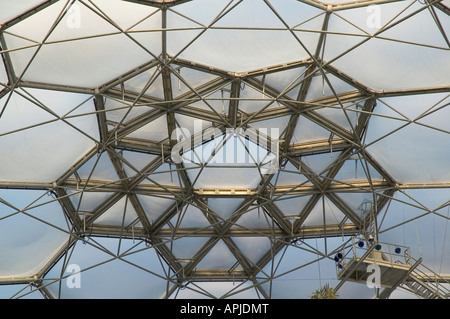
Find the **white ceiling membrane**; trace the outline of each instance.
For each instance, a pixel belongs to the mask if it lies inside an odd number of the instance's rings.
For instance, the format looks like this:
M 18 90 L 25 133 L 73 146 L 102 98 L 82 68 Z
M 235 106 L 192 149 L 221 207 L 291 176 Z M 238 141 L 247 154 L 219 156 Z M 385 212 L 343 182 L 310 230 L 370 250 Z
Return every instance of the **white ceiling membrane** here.
M 157 1 L 147 0 L 54 0 L 46 1 L 1 1 L 0 13 L 0 298 L 308 298 L 327 283 L 343 298 L 448 298 L 450 294 L 448 223 L 450 216 L 450 126 L 450 6 L 448 1 L 190 0 Z M 402 268 L 402 276 L 375 289 L 358 272 L 351 254 L 366 249 L 367 253 L 358 260 L 364 265 L 368 258 L 382 258 L 383 274 Z M 438 279 L 438 290 L 432 291 L 430 281 Z M 398 261 L 407 251 L 409 260 Z M 421 271 L 420 290 L 416 279 Z

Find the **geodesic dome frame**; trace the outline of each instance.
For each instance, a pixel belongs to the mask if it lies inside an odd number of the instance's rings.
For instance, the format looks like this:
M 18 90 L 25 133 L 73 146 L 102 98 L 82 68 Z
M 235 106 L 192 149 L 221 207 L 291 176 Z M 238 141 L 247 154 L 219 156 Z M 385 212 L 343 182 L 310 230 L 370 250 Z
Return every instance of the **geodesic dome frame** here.
M 450 67 L 450 6 L 448 1 L 225 1 L 66 1 L 5 1 L 0 36 L 2 60 L 0 102 L 0 235 L 1 241 L 0 282 L 6 287 L 28 288 L 47 297 L 126 297 L 173 298 L 187 296 L 225 297 L 304 298 L 325 280 L 335 280 L 333 256 L 347 245 L 353 235 L 370 235 L 416 247 L 418 255 L 427 244 L 434 253 L 423 260 L 445 279 L 449 176 L 450 143 L 448 126 Z M 66 286 L 75 264 L 82 278 L 83 288 Z M 285 286 L 296 280 L 311 280 L 312 285 Z M 276 169 L 264 170 L 269 159 Z

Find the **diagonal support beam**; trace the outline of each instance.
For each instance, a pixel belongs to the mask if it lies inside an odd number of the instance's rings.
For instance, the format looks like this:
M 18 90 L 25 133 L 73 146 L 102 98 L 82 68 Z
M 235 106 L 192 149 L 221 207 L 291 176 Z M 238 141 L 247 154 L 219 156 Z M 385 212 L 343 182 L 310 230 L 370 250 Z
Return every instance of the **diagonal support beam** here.
M 96 113 L 97 121 L 99 129 L 100 139 L 101 143 L 104 144 L 107 142 L 108 136 L 107 120 L 105 110 L 104 98 L 103 97 L 99 92 L 99 90 L 94 91 L 96 92 L 94 96 L 94 102 Z
M 241 81 L 240 79 L 236 79 L 232 82 L 231 87 L 231 91 L 229 107 L 229 116 L 230 126 L 236 129 L 237 125 L 238 107 L 239 103 L 239 99 L 241 88 Z

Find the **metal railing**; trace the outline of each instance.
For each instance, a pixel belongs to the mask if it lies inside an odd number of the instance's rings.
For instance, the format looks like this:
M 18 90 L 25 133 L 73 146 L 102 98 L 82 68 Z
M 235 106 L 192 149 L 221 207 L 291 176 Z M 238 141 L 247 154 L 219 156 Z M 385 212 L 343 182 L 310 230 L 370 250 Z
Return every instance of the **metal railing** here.
M 414 270 L 404 284 L 407 287 L 417 294 L 425 298 L 435 298 L 448 299 L 450 296 L 450 282 L 439 275 L 429 268 L 422 264 Z
M 352 237 L 352 245 L 345 251 L 337 253 L 335 258 L 338 275 L 350 261 L 359 259 L 367 253 L 371 247 L 372 251 L 368 257 L 376 263 L 377 261 L 393 265 L 391 266 L 399 265 L 412 266 L 413 262 L 413 258 L 411 256 L 409 247 L 400 245 L 395 245 L 388 243 L 378 242 L 356 237 Z
M 415 260 L 411 255 L 410 248 L 406 246 L 390 244 L 391 243 L 378 242 L 363 238 L 353 237 L 350 245 L 346 247 L 340 252 L 336 254 L 335 258 L 337 275 L 339 279 L 341 273 L 353 268 L 359 263 L 364 260 L 374 264 L 378 263 L 388 267 L 400 267 L 404 266 L 410 269 L 403 279 L 390 289 L 386 289 L 385 297 L 388 297 L 393 290 L 398 286 L 410 291 L 419 296 L 425 298 L 437 298 L 446 299 L 450 297 L 450 282 L 439 275 L 421 263 L 421 261 Z M 343 280 L 344 282 L 349 275 L 346 275 Z

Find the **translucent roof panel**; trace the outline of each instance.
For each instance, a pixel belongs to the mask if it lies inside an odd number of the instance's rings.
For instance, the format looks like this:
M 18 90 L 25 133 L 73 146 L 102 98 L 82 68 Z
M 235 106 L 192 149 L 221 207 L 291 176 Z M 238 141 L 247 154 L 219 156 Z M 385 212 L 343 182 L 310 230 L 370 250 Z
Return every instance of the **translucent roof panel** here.
M 331 28 L 336 27 L 336 34 L 332 34 L 328 37 L 324 53 L 324 59 L 343 72 L 357 78 L 361 82 L 377 90 L 402 90 L 422 87 L 426 84 L 430 86 L 443 86 L 447 84 L 445 74 L 449 73 L 448 54 L 448 40 L 445 33 L 440 32 L 444 26 L 448 27 L 448 17 L 444 14 L 435 20 L 433 16 L 438 17 L 439 13 L 430 14 L 426 7 L 419 2 L 413 1 L 401 1 L 395 3 L 372 7 L 361 7 L 334 13 L 330 23 Z M 366 56 L 359 60 L 358 56 Z M 429 56 L 434 56 L 430 61 Z
M 24 13 L 27 9 L 31 9 L 35 6 L 45 1 L 40 0 L 35 0 L 31 1 L 27 0 L 7 0 L 3 1 L 0 7 L 1 9 L 0 21 L 3 23 L 8 21 Z
M 2 137 L 0 143 L 2 149 L 8 149 L 8 152 L 2 152 L 0 156 L 2 165 L 1 171 L 4 180 L 21 181 L 31 181 L 35 182 L 42 181 L 49 182 L 55 180 L 73 165 L 75 161 L 82 157 L 84 153 L 93 148 L 98 138 L 98 129 L 96 125 L 96 119 L 92 112 L 95 110 L 91 97 L 71 93 L 51 92 L 39 90 L 25 90 L 19 89 L 5 94 L 0 101 L 3 106 L 3 113 L 0 119 Z M 66 143 L 68 138 L 71 143 Z
M 244 72 L 259 68 L 308 58 L 308 52 L 316 46 L 319 36 L 316 32 L 293 31 L 289 29 L 296 24 L 308 22 L 308 28 L 316 31 L 320 30 L 323 18 L 316 17 L 321 11 L 309 6 L 303 6 L 296 18 L 295 24 L 289 25 L 277 15 L 276 11 L 261 1 L 250 0 L 228 5 L 227 1 L 217 1 L 205 3 L 200 18 L 196 26 L 191 20 L 190 27 L 204 28 L 199 32 L 191 32 L 185 34 L 192 37 L 195 41 L 187 47 L 181 48 L 181 53 L 173 52 L 183 58 L 212 65 L 221 69 L 238 72 Z M 198 3 L 186 3 L 173 9 L 181 15 L 188 14 L 198 6 L 202 4 L 202 0 Z M 172 33 L 168 34 L 170 40 Z
M 144 19 L 153 10 L 130 5 L 124 6 L 119 0 L 112 9 L 107 11 L 108 19 L 102 17 L 103 0 L 97 5 L 101 7 L 87 6 L 77 1 L 69 9 L 64 2 L 57 2 L 40 11 L 26 19 L 8 28 L 8 32 L 4 34 L 5 46 L 11 50 L 10 57 L 16 73 L 21 76 L 24 80 L 85 87 L 91 87 L 98 86 L 115 77 L 150 60 L 160 54 L 161 49 L 152 44 L 152 37 L 157 37 L 156 33 L 151 34 L 139 45 L 133 37 L 123 33 L 121 29 L 130 27 Z M 118 13 L 134 19 L 126 24 L 122 23 L 117 25 L 114 21 L 119 19 Z M 153 28 L 160 24 L 155 16 L 151 17 Z M 93 69 L 99 70 L 86 78 L 85 74 Z M 147 46 L 151 46 L 154 53 L 149 50 Z M 139 34 L 135 37 L 139 38 L 143 35 Z M 80 54 L 72 54 L 78 50 Z M 109 52 L 105 55 L 103 49 Z M 30 59 L 33 63 L 29 64 Z
M 27 276 L 35 276 L 40 273 L 45 264 L 66 244 L 69 237 L 69 226 L 65 217 L 62 213 L 61 208 L 57 201 L 49 193 L 42 191 L 12 190 L 6 190 L 2 189 L 0 192 L 1 208 L 1 249 L 2 261 L 0 265 L 0 278 L 4 279 Z
M 340 298 L 449 298 L 450 290 L 448 230 L 450 177 L 448 166 L 450 159 L 450 5 L 448 1 L 256 0 L 172 0 L 2 1 L 0 5 L 0 298 L 141 298 L 162 299 L 239 298 L 275 298 L 306 299 L 330 286 Z M 379 286 L 368 284 L 369 265 L 383 266 Z
M 112 240 L 97 239 L 80 243 L 72 248 L 71 259 L 65 262 L 61 261 L 53 267 L 44 279 L 48 286 L 48 290 L 51 296 L 70 299 L 79 298 L 143 298 L 159 298 L 164 294 L 166 282 L 164 277 L 165 270 L 158 261 L 158 257 L 153 249 L 146 247 L 144 242 L 120 241 L 116 239 Z M 104 277 L 104 284 L 101 285 L 101 289 L 97 289 L 95 278 L 99 276 Z M 62 272 L 66 279 L 62 281 L 57 279 Z M 147 266 L 146 270 L 142 269 L 136 265 Z M 138 284 L 144 280 L 146 285 Z M 136 285 L 140 285 L 141 289 L 136 289 Z M 102 253 L 97 249 L 101 247 Z

